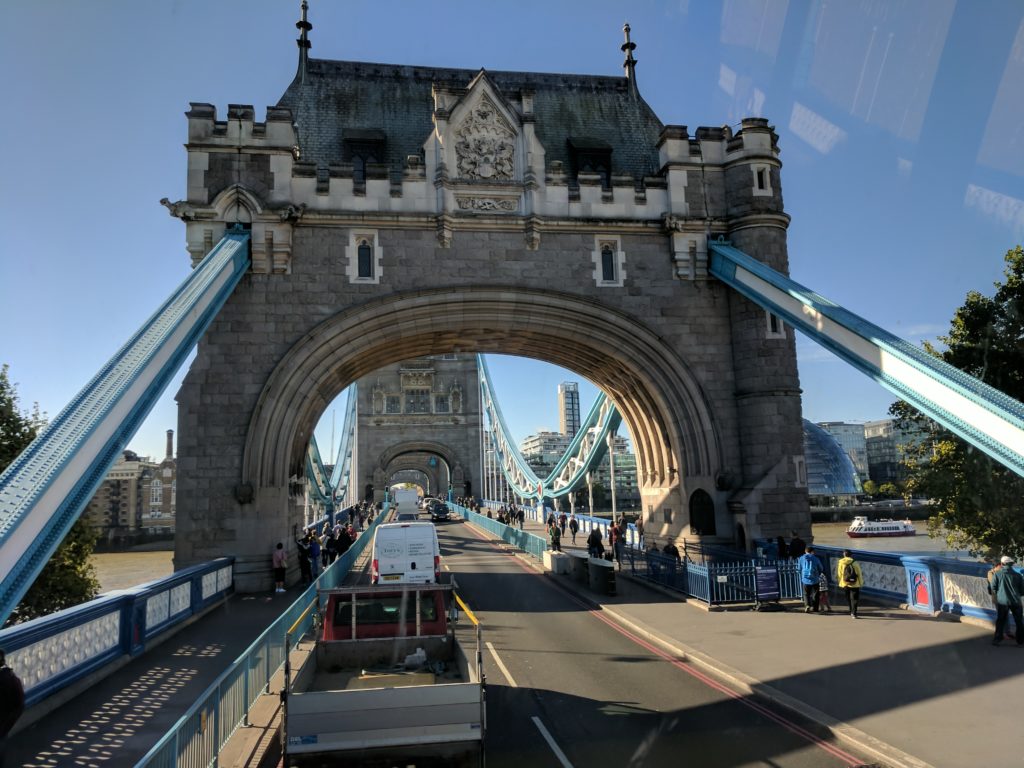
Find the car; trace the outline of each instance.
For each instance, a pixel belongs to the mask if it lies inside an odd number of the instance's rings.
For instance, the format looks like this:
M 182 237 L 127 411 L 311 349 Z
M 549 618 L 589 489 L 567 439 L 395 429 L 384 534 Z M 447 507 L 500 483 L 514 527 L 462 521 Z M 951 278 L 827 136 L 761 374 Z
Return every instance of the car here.
M 430 510 L 431 520 L 435 521 L 448 520 L 450 519 L 451 513 L 449 507 L 444 502 L 438 501 L 434 501 L 430 506 Z
M 416 522 L 419 518 L 418 512 L 411 510 L 399 510 L 394 520 L 396 522 Z

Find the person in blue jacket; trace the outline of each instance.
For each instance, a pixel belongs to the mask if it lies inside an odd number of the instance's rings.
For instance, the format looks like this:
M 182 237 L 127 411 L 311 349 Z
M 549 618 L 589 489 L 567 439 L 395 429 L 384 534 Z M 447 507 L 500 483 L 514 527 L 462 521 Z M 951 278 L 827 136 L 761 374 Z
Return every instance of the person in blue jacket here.
M 822 563 L 814 553 L 813 545 L 806 545 L 804 554 L 797 559 L 804 596 L 804 613 L 819 612 L 819 577 L 824 571 Z

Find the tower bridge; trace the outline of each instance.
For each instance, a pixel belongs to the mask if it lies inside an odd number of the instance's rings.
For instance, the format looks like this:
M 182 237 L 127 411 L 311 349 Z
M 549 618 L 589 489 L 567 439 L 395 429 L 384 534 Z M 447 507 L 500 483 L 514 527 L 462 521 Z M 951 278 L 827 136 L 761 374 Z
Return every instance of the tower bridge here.
M 737 128 L 664 125 L 642 97 L 627 29 L 623 78 L 323 61 L 309 57 L 309 24 L 303 17 L 296 77 L 260 122 L 252 106 L 192 104 L 187 116 L 187 191 L 167 209 L 182 221 L 194 272 L 0 478 L 0 616 L 8 616 L 81 511 L 106 471 L 193 346 L 198 350 L 179 394 L 177 581 L 137 598 L 110 597 L 73 628 L 61 624 L 52 637 L 18 636 L 16 651 L 34 644 L 39 699 L 63 684 L 55 648 L 70 636 L 93 643 L 75 673 L 79 685 L 102 664 L 140 652 L 179 616 L 205 610 L 222 594 L 265 590 L 270 583 L 269 541 L 291 541 L 307 489 L 331 511 L 361 499 L 377 499 L 400 473 L 417 472 L 432 488 L 479 496 L 484 468 L 478 435 L 489 430 L 500 469 L 519 495 L 544 499 L 567 493 L 600 455 L 605 435 L 624 420 L 633 438 L 647 535 L 699 537 L 707 529 L 743 543 L 809 526 L 802 466 L 801 411 L 793 332 L 800 330 L 1014 470 L 1024 474 L 1024 406 L 949 368 L 801 285 L 789 276 L 778 138 L 765 118 L 745 118 Z M 536 478 L 518 455 L 477 354 L 502 353 L 546 360 L 586 376 L 603 393 L 572 447 L 548 478 Z M 352 386 L 335 467 L 329 477 L 312 430 L 335 396 Z M 905 567 L 920 587 L 921 565 L 882 563 L 888 574 Z

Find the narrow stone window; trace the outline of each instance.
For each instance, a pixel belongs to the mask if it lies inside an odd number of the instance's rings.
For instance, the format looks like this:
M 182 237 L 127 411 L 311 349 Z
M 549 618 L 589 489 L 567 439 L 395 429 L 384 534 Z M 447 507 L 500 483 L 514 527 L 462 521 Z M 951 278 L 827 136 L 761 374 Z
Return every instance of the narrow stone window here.
M 604 237 L 595 237 L 595 246 L 591 254 L 594 267 L 593 276 L 595 283 L 598 287 L 623 287 L 625 276 L 625 261 L 626 255 L 621 249 L 620 239 L 616 236 Z
M 786 338 L 785 327 L 783 322 L 778 316 L 771 312 L 766 310 L 765 312 L 766 322 L 766 338 Z
M 377 231 L 373 230 L 350 231 L 348 244 L 345 248 L 346 263 L 345 271 L 351 283 L 366 283 L 379 284 L 382 276 L 382 265 L 383 251 L 381 247 Z
M 358 278 L 373 278 L 373 254 L 371 245 L 366 239 L 362 239 L 359 244 L 358 249 Z
M 807 483 L 807 479 L 805 458 L 802 456 L 793 456 L 793 460 L 796 478 L 795 477 L 797 487 L 806 487 Z
M 601 255 L 602 263 L 602 280 L 606 282 L 611 282 L 615 280 L 615 262 L 614 253 L 610 245 L 606 244 L 602 247 Z
M 772 196 L 773 192 L 771 186 L 771 171 L 770 166 L 761 164 L 751 166 L 753 177 L 753 186 L 752 193 L 754 197 L 763 196 Z

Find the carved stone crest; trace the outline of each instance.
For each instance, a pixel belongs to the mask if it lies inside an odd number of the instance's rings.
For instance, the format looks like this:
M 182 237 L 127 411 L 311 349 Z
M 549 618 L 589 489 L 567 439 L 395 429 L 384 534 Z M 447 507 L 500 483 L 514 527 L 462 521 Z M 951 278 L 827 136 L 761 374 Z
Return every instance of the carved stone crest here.
M 460 196 L 455 199 L 460 210 L 475 212 L 513 212 L 517 210 L 518 206 L 518 199 L 512 198 L 477 197 L 464 197 Z
M 508 122 L 488 98 L 483 96 L 455 131 L 456 139 L 455 146 L 459 178 L 491 180 L 514 180 L 514 142 L 516 134 Z

